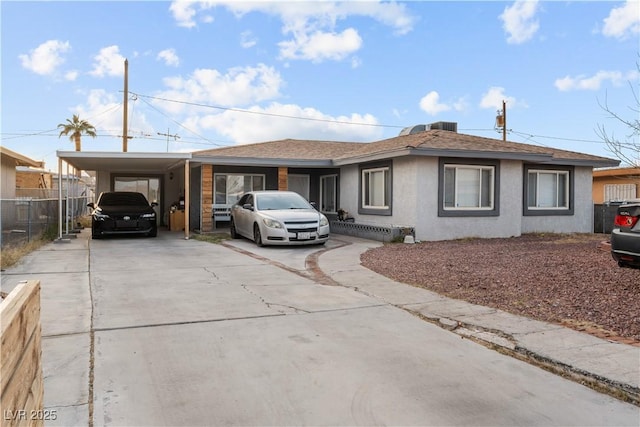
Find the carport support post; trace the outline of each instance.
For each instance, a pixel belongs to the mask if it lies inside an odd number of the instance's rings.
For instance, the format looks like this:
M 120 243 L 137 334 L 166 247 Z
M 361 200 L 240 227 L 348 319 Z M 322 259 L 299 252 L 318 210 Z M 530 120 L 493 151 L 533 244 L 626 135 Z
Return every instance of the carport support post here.
M 190 163 L 188 159 L 186 159 L 184 167 L 184 187 L 185 209 L 185 220 L 184 224 L 185 240 L 189 240 L 189 230 L 190 226 L 189 222 L 190 210 Z
M 55 240 L 54 243 L 69 243 L 71 239 L 62 239 L 62 223 L 63 219 L 62 196 L 62 158 L 59 157 L 58 160 L 58 239 Z

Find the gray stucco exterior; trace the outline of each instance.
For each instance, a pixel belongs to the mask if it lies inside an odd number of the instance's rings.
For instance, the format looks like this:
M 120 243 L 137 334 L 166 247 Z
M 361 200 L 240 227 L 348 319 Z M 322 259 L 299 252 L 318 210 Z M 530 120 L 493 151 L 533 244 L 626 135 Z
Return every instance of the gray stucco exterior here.
M 501 160 L 499 170 L 499 207 L 497 216 L 451 217 L 438 216 L 439 159 L 435 157 L 400 157 L 393 160 L 393 189 L 392 212 L 391 216 L 364 215 L 358 213 L 359 193 L 359 169 L 357 164 L 341 167 L 340 206 L 354 217 L 356 223 L 401 227 L 414 227 L 416 239 L 426 241 L 448 240 L 474 237 L 483 238 L 502 238 L 518 236 L 522 234 L 538 232 L 571 233 L 590 233 L 593 227 L 592 176 L 592 167 L 576 167 L 573 177 L 574 183 L 574 211 L 572 215 L 551 215 L 523 216 L 524 162 L 515 160 Z

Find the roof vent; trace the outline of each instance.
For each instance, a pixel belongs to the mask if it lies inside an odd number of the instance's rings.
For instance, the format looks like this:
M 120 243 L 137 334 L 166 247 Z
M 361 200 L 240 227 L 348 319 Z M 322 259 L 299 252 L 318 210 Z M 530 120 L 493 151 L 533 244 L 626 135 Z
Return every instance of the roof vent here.
M 399 134 L 399 136 L 403 136 L 417 133 L 422 132 L 426 130 L 428 130 L 428 125 L 422 124 L 418 125 L 416 125 L 403 128 Z
M 457 132 L 457 123 L 455 122 L 447 122 L 439 121 L 441 122 L 436 122 L 429 125 L 429 129 L 432 130 L 442 130 L 454 132 Z

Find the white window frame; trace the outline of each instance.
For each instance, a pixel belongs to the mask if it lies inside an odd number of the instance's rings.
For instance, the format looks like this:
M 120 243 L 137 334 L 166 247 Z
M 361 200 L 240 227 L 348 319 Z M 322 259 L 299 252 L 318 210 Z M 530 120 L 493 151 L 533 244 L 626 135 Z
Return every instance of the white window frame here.
M 319 211 L 327 213 L 337 213 L 337 194 L 338 186 L 337 188 L 338 174 L 333 174 L 331 175 L 326 175 L 320 176 L 320 190 Z M 329 179 L 333 179 L 333 185 L 332 183 L 333 191 L 333 203 L 332 203 L 336 210 L 327 210 L 326 206 L 324 202 L 325 199 L 324 194 L 327 186 L 324 181 Z
M 213 195 L 214 205 L 229 205 L 235 203 L 235 201 L 232 202 L 229 201 L 228 187 L 229 181 L 229 177 L 244 177 L 245 181 L 243 190 L 240 194 L 240 197 L 248 191 L 254 190 L 264 190 L 266 183 L 266 178 L 264 174 L 253 174 L 231 173 L 214 173 L 213 184 Z M 216 189 L 217 182 L 216 177 L 221 176 L 226 176 L 224 193 L 225 195 L 225 203 L 216 203 L 217 187 Z M 253 183 L 254 177 L 260 177 L 262 180 L 262 185 L 260 189 L 255 189 Z M 250 189 L 246 189 L 246 179 L 247 177 L 251 178 L 251 182 Z M 239 196 L 237 200 L 239 200 Z
M 390 184 L 389 180 L 390 172 L 390 167 L 386 166 L 381 167 L 362 169 L 362 186 L 361 190 L 362 198 L 362 209 L 388 210 L 390 207 L 390 200 L 387 200 L 387 196 L 390 192 L 388 188 Z M 374 183 L 371 179 L 371 177 L 378 173 L 382 173 L 383 177 L 382 188 L 380 189 L 374 188 Z M 381 196 L 383 200 L 383 204 L 379 205 L 367 204 L 367 200 L 371 201 L 373 197 L 371 196 L 379 197 Z M 368 195 L 366 189 L 367 187 L 367 183 L 369 188 L 369 193 Z
M 552 210 L 565 211 L 570 209 L 570 172 L 566 170 L 538 169 L 529 169 L 527 175 L 528 196 L 526 201 L 527 209 L 535 211 L 536 210 Z M 542 190 L 546 190 L 545 188 L 541 189 L 540 180 L 540 175 L 550 175 L 555 176 L 555 198 L 556 198 L 554 206 L 540 206 L 540 195 Z M 531 175 L 536 175 L 535 202 L 535 206 L 530 205 L 529 200 L 532 190 L 529 184 Z M 564 185 L 564 200 L 560 202 L 561 193 L 559 175 L 565 176 Z
M 496 172 L 496 167 L 487 165 L 455 164 L 444 164 L 444 187 L 443 192 L 442 209 L 446 211 L 490 211 L 494 210 L 495 202 Z M 469 170 L 478 171 L 480 177 L 477 190 L 477 203 L 473 206 L 459 206 L 461 195 L 461 187 L 459 170 Z M 447 170 L 454 170 L 453 202 L 453 206 L 447 206 L 447 190 L 449 186 L 447 184 Z M 489 206 L 482 206 L 483 194 L 483 171 L 490 171 L 490 181 L 488 190 Z

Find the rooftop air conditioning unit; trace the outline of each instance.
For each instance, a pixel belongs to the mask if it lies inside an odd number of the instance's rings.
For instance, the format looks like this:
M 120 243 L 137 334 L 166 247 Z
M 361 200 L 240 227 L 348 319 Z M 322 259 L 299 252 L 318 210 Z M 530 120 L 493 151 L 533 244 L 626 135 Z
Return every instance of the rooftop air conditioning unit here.
M 457 132 L 457 123 L 455 122 L 447 122 L 439 121 L 441 122 L 436 122 L 429 125 L 429 129 L 432 130 L 442 130 L 454 132 Z

